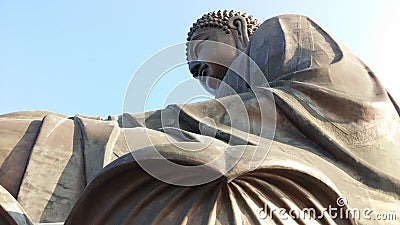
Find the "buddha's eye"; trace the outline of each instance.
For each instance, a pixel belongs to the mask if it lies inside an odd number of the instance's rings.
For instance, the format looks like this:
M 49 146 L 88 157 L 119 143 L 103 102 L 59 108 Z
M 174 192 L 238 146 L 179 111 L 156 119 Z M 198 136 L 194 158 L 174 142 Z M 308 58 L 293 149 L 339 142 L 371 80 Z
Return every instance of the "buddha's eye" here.
M 204 39 L 200 40 L 196 40 L 196 42 L 194 48 L 194 52 L 196 56 L 197 56 L 197 55 L 202 47 L 203 47 L 203 45 L 208 39 L 209 41 L 209 37 L 205 37 Z

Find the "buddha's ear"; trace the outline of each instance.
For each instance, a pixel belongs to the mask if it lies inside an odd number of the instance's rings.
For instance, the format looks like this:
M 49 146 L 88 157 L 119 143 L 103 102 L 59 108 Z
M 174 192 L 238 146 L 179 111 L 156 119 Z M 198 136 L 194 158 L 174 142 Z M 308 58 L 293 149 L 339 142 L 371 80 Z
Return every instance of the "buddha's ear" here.
M 241 40 L 244 46 L 247 47 L 249 40 L 248 34 L 247 31 L 247 22 L 245 18 L 241 16 L 233 16 L 235 17 L 231 17 L 228 21 L 228 26 L 229 28 L 237 30 L 238 34 L 238 37 L 243 40 Z

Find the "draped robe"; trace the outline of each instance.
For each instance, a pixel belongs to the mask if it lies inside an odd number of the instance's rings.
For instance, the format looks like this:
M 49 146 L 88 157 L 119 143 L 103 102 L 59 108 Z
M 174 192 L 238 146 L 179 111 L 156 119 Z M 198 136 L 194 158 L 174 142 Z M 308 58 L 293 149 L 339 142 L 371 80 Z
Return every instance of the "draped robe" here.
M 223 81 L 232 88 L 221 87 L 216 100 L 184 105 L 172 105 L 162 110 L 140 114 L 128 113 L 105 120 L 80 116 L 70 117 L 44 112 L 22 112 L 0 116 L 2 162 L 0 174 L 2 214 L 12 215 L 4 220 L 20 221 L 16 224 L 29 224 L 30 219 L 35 222 L 53 222 L 64 221 L 68 224 L 366 224 L 369 219 L 343 219 L 326 216 L 320 219 L 282 217 L 276 214 L 264 217 L 260 215 L 262 209 L 282 208 L 286 210 L 312 208 L 321 213 L 328 206 L 340 207 L 336 200 L 344 197 L 348 202 L 342 209 L 361 209 L 370 208 L 375 212 L 385 213 L 396 212 L 400 206 L 400 137 L 398 108 L 374 74 L 363 63 L 318 25 L 307 17 L 296 15 L 283 15 L 266 20 L 251 38 L 246 54 L 258 65 L 269 83 L 263 83 L 254 77 L 255 70 L 248 58 L 239 58 L 234 62 L 241 71 L 229 71 Z M 178 186 L 163 182 L 144 171 L 134 156 L 148 156 L 149 163 L 158 164 L 160 159 L 148 153 L 154 147 L 165 157 L 174 162 L 186 165 L 200 165 L 210 161 L 216 155 L 221 155 L 228 163 L 239 147 L 246 147 L 244 153 L 236 165 L 225 173 L 227 163 L 211 166 L 203 172 L 220 174 L 219 178 L 207 183 L 195 186 Z M 269 150 L 256 169 L 249 166 L 261 145 L 268 145 Z M 241 119 L 230 116 L 229 112 L 240 111 L 243 106 L 248 114 L 247 123 L 243 125 Z M 203 151 L 195 152 L 182 151 L 176 143 L 192 149 L 202 143 L 209 143 Z M 183 179 L 194 179 L 191 175 L 172 170 L 166 172 Z M 376 221 L 375 224 L 396 224 L 397 221 Z M 273 107 L 274 116 L 260 111 Z M 203 121 L 205 117 L 213 119 L 214 123 Z M 15 205 L 14 210 L 7 208 L 11 203 Z M 259 123 L 264 118 L 268 126 Z

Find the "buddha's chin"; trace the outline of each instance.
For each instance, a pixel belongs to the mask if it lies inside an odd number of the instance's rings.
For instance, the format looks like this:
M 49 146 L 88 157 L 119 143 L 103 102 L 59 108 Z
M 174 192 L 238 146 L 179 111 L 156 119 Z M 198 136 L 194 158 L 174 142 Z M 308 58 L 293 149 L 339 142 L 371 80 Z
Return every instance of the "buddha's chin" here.
M 219 87 L 222 81 L 214 77 L 208 76 L 207 78 L 200 80 L 200 82 L 204 89 L 211 94 L 215 96 L 216 91 Z

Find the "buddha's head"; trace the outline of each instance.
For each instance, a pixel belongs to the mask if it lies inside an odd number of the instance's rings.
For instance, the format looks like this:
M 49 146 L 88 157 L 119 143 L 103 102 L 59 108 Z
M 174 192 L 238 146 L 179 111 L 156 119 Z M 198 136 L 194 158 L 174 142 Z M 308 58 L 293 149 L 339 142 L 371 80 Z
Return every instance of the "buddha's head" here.
M 249 38 L 259 26 L 258 20 L 252 17 L 232 10 L 226 11 L 216 11 L 205 14 L 195 22 L 188 33 L 187 44 L 187 58 L 190 71 L 195 78 L 199 79 L 204 88 L 213 94 L 217 88 L 234 59 L 238 56 L 239 52 L 246 49 L 249 42 Z

